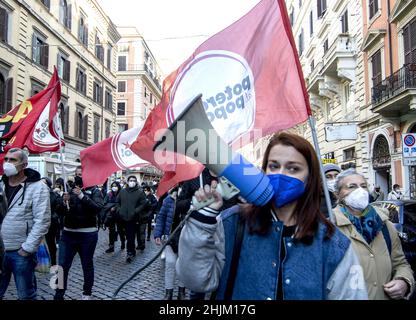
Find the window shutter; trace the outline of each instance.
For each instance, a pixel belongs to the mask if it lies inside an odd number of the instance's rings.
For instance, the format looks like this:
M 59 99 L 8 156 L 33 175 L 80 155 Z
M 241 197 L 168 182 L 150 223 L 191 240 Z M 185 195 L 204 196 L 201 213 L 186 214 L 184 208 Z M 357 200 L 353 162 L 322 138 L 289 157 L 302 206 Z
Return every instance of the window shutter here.
M 322 9 L 321 0 L 317 0 L 317 14 L 318 18 L 320 18 L 322 14 Z
M 84 94 L 85 96 L 86 94 L 87 80 L 87 76 L 85 72 L 82 76 L 82 90 Z
M 6 108 L 7 112 L 12 109 L 13 105 L 13 78 L 8 78 L 6 82 Z
M 67 22 L 67 28 L 71 30 L 72 22 L 72 5 L 70 5 L 72 4 L 68 5 L 67 12 L 67 19 L 66 24 Z
M 45 43 L 43 43 L 41 53 L 41 59 L 42 63 L 41 63 L 46 69 L 48 68 L 49 54 L 49 45 Z
M 83 121 L 83 136 L 82 138 L 87 141 L 88 141 L 88 115 L 85 115 Z
M 7 44 L 8 26 L 8 13 L 5 8 L 0 8 L 0 41 L 6 42 Z
M 36 46 L 37 44 L 37 38 L 35 34 L 33 34 L 32 37 L 32 60 L 36 62 L 36 52 L 40 49 Z
M 410 46 L 411 54 L 410 63 L 416 63 L 416 20 L 415 20 L 410 23 L 410 29 L 409 27 L 410 35 Z
M 83 91 L 81 90 L 82 86 L 82 81 L 80 71 L 78 67 L 76 69 L 76 90 L 79 91 Z
M 100 99 L 99 101 L 100 105 L 103 105 L 103 98 L 104 92 L 104 88 L 102 85 L 99 92 L 100 92 Z
M 69 130 L 69 106 L 66 106 L 64 115 L 65 115 L 64 125 L 63 129 L 65 134 L 68 134 Z
M 88 46 L 88 34 L 89 36 L 88 29 L 88 25 L 86 24 L 84 24 L 84 40 L 83 42 L 85 46 Z
M 64 79 L 69 82 L 70 82 L 70 62 L 69 60 L 65 60 L 64 63 Z

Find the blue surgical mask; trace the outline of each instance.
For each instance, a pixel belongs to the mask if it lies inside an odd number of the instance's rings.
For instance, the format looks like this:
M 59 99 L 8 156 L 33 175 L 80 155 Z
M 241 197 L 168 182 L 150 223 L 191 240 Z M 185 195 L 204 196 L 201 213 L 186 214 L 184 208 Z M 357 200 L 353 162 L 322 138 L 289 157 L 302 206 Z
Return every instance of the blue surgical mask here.
M 273 188 L 274 192 L 273 200 L 276 207 L 279 208 L 298 199 L 305 191 L 305 186 L 304 182 L 296 178 L 291 177 L 286 175 L 278 174 L 269 174 L 268 177 Z

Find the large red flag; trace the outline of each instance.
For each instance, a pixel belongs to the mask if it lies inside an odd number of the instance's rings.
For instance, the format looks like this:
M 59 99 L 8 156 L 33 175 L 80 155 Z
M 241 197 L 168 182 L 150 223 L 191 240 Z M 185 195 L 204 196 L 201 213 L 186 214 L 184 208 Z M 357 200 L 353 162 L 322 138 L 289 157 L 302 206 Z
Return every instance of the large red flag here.
M 56 68 L 55 69 L 48 86 L 42 91 L 18 105 L 0 119 L 3 130 L 0 134 L 1 139 L 5 142 L 0 158 L 3 158 L 5 152 L 11 148 L 16 147 L 21 148 L 26 147 L 30 153 L 36 154 L 49 151 L 55 151 L 59 150 L 59 136 L 62 137 L 61 128 L 58 113 L 58 105 L 61 95 L 61 87 Z
M 131 148 L 142 158 L 156 165 L 158 164 L 152 151 L 158 130 L 167 128 L 184 109 L 194 97 L 201 93 L 206 113 L 212 125 L 222 139 L 233 146 L 244 136 L 253 137 L 252 133 L 256 130 L 256 137 L 267 135 L 291 127 L 306 120 L 311 113 L 306 89 L 285 5 L 284 0 L 263 0 L 243 17 L 199 46 L 191 57 L 164 80 L 162 101 L 150 114 L 137 140 Z M 160 195 L 179 182 L 196 177 L 202 170 L 202 164 L 191 161 L 183 164 L 176 163 L 174 167 L 158 163 L 159 167 L 166 172 L 157 191 Z
M 88 187 L 104 183 L 111 174 L 119 170 L 125 170 L 131 168 L 142 166 L 149 163 L 141 159 L 134 153 L 130 149 L 131 144 L 137 139 L 141 128 L 132 128 L 100 142 L 81 151 L 81 163 L 83 171 L 83 183 L 85 187 Z

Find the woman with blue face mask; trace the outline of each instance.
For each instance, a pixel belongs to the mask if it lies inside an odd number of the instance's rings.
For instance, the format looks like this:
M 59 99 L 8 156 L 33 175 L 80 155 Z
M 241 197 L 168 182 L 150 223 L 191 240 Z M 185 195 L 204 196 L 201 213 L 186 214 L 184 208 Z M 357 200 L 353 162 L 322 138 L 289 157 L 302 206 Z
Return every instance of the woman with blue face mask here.
M 368 295 L 370 300 L 401 299 L 411 296 L 414 286 L 414 279 L 412 270 L 404 255 L 399 237 L 393 223 L 388 220 L 389 214 L 387 210 L 373 207 L 369 203 L 369 196 L 367 180 L 353 169 L 349 169 L 337 175 L 335 187 L 339 200 L 339 205 L 334 209 L 335 223 L 344 234 L 349 237 L 359 258 L 363 269 Z
M 215 292 L 216 298 L 222 300 L 238 300 L 353 299 L 368 299 L 358 259 L 352 248 L 350 240 L 336 229 L 320 212 L 321 183 L 318 160 L 313 148 L 307 140 L 289 133 L 279 133 L 271 139 L 264 155 L 262 169 L 268 176 L 274 191 L 274 196 L 268 204 L 262 207 L 256 207 L 250 204 L 238 205 L 219 213 L 217 209 L 222 206 L 222 196 L 215 190 L 216 182 L 196 192 L 195 196 L 200 201 L 213 197 L 216 201 L 209 206 L 192 213 L 181 233 L 177 266 L 177 271 L 182 282 L 191 290 L 198 292 Z

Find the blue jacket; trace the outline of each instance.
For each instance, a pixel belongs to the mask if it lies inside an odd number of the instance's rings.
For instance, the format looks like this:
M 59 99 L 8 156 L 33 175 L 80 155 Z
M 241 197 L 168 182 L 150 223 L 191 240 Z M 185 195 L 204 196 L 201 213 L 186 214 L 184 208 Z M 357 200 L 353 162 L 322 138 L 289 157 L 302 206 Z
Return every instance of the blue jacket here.
M 169 235 L 171 231 L 171 227 L 173 222 L 175 210 L 175 201 L 169 194 L 164 200 L 162 204 L 162 206 L 156 218 L 156 223 L 154 235 L 154 238 L 161 238 L 162 235 Z
M 285 238 L 286 257 L 282 265 L 284 299 L 292 300 L 303 299 L 313 300 L 320 299 L 367 299 L 366 289 L 359 261 L 348 238 L 337 229 L 329 240 L 324 240 L 325 230 L 324 225 L 320 225 L 311 245 L 306 245 L 291 238 Z M 191 290 L 199 292 L 209 292 L 217 290 L 217 299 L 223 299 L 230 266 L 239 211 L 239 207 L 235 206 L 221 213 L 217 219 L 207 216 L 203 209 L 199 211 L 200 214 L 189 219 L 182 231 L 179 244 L 179 255 L 176 269 L 180 280 Z M 267 235 L 250 234 L 247 227 L 244 234 L 232 299 L 237 300 L 257 300 L 276 299 L 280 261 L 280 247 L 283 223 L 276 221 Z

